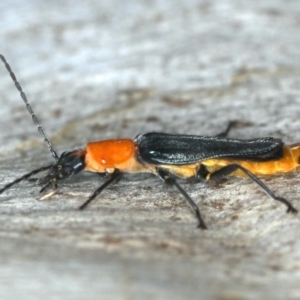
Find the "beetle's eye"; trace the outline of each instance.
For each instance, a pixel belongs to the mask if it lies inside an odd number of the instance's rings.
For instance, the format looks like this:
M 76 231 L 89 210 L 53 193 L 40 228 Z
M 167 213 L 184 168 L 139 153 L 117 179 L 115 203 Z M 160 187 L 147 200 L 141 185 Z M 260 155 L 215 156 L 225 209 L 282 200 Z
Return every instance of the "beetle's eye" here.
M 73 173 L 73 167 L 71 166 L 64 166 L 64 173 L 68 174 L 68 175 Z

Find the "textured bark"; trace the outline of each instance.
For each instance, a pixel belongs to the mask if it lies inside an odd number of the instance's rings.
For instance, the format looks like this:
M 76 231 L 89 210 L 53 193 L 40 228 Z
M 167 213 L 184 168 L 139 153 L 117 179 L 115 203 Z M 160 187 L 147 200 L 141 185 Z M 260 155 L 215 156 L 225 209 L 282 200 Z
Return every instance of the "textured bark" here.
M 236 138 L 273 136 L 289 143 L 300 141 L 299 59 L 300 51 L 299 19 L 300 3 L 296 1 L 273 0 L 261 1 L 195 1 L 191 0 L 153 1 L 95 1 L 33 1 L 3 0 L 0 5 L 0 20 L 1 30 L 0 49 L 13 68 L 46 132 L 59 152 L 80 148 L 88 141 L 124 137 L 134 138 L 138 133 L 149 131 L 211 135 L 221 132 L 231 120 L 240 120 L 249 125 L 232 130 L 230 136 Z M 180 182 L 199 206 L 209 229 L 204 232 L 196 228 L 196 220 L 182 198 L 176 191 L 162 185 L 160 180 L 149 175 L 129 175 L 103 192 L 87 210 L 83 212 L 76 210 L 103 180 L 94 174 L 81 174 L 61 184 L 60 193 L 45 201 L 37 201 L 39 188 L 32 182 L 22 182 L 0 196 L 0 299 L 38 299 L 45 298 L 67 299 L 300 299 L 299 279 L 300 231 L 299 217 L 286 214 L 284 206 L 271 200 L 250 180 L 234 178 L 214 183 Z M 49 164 L 52 160 L 4 67 L 0 65 L 0 142 L 1 186 L 19 176 L 41 166 Z M 299 196 L 299 174 L 264 179 L 267 185 L 280 196 L 284 196 L 300 209 Z

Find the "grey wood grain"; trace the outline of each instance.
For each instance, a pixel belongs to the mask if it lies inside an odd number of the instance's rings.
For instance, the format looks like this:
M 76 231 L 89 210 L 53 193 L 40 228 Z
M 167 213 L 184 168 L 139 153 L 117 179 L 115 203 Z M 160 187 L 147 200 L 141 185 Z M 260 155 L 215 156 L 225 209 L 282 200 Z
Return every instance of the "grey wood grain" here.
M 0 6 L 0 51 L 7 58 L 23 87 L 34 110 L 58 152 L 84 146 L 86 142 L 105 138 L 134 137 L 140 132 L 151 131 L 213 135 L 222 131 L 230 120 L 239 120 L 250 123 L 248 127 L 234 129 L 229 136 L 239 138 L 274 136 L 290 144 L 300 141 L 299 19 L 300 5 L 298 1 L 271 0 L 263 1 L 132 1 L 33 1 L 2 0 Z M 59 194 L 46 201 L 37 201 L 39 188 L 32 183 L 23 182 L 0 196 L 0 299 L 161 299 L 300 299 L 299 257 L 300 253 L 299 216 L 286 215 L 284 206 L 271 200 L 247 179 L 231 178 L 220 183 L 192 183 L 181 181 L 182 185 L 198 204 L 209 228 L 205 233 L 195 228 L 196 222 L 190 210 L 177 192 L 163 186 L 159 179 L 146 175 L 126 176 L 121 182 L 108 188 L 85 212 L 76 209 L 101 182 L 97 175 L 81 174 L 62 184 Z M 0 65 L 0 142 L 1 186 L 19 176 L 52 160 L 5 69 Z M 299 210 L 299 174 L 265 178 L 267 185 L 279 195 L 287 197 Z

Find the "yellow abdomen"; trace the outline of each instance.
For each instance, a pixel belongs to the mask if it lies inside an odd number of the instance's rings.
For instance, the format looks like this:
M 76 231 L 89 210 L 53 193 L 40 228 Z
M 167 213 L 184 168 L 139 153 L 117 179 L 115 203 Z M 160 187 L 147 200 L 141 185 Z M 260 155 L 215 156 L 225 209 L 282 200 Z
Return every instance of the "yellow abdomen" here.
M 300 158 L 300 144 L 296 144 L 289 146 L 283 146 L 283 157 L 277 160 L 259 162 L 243 160 L 231 159 L 211 159 L 201 162 L 202 164 L 206 166 L 209 172 L 214 172 L 220 169 L 225 166 L 236 163 L 242 166 L 254 174 L 259 175 L 269 175 L 278 174 L 296 171 L 300 170 L 299 160 Z M 246 175 L 243 171 L 238 170 L 230 175 L 236 176 L 240 176 L 245 177 Z

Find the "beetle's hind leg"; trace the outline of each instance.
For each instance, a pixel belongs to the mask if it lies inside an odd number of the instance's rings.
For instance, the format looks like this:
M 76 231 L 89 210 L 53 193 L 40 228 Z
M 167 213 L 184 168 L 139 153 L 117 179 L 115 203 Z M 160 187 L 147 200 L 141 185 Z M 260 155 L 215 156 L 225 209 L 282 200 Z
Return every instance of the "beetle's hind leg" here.
M 224 167 L 213 173 L 206 175 L 206 179 L 210 180 L 211 179 L 219 179 L 223 177 L 227 176 L 238 170 L 238 169 L 242 171 L 251 178 L 254 182 L 258 184 L 263 191 L 271 198 L 284 204 L 287 206 L 287 212 L 290 213 L 296 213 L 298 212 L 289 201 L 283 198 L 279 197 L 278 197 L 256 176 L 251 172 L 242 166 L 238 164 L 231 164 Z

